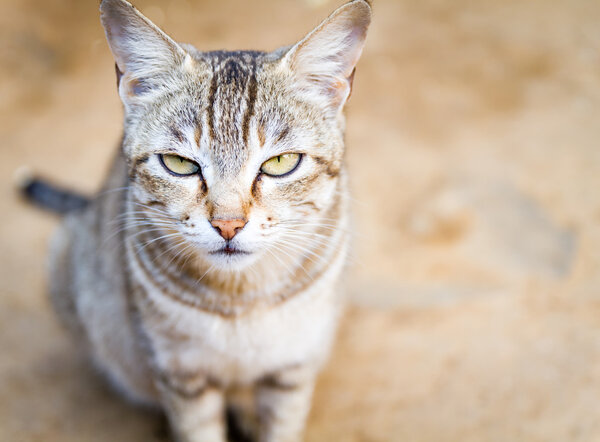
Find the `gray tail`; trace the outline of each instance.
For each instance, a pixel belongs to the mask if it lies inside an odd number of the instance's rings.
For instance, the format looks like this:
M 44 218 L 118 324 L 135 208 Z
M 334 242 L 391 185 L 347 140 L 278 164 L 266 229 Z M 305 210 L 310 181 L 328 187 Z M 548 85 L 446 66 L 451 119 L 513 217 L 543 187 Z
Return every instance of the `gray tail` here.
M 56 213 L 63 214 L 84 208 L 89 204 L 90 200 L 88 197 L 54 185 L 44 180 L 29 176 L 28 174 L 22 174 L 19 180 L 18 184 L 21 194 L 29 201 L 36 205 Z

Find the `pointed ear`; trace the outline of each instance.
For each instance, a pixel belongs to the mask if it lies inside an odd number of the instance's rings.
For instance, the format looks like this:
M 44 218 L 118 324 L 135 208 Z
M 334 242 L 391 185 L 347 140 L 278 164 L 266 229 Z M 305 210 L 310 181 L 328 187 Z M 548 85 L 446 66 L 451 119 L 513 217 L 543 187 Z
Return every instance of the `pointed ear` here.
M 102 0 L 100 7 L 101 19 L 111 51 L 116 61 L 117 77 L 121 98 L 126 106 L 140 101 L 165 84 L 168 76 L 175 69 L 191 62 L 191 58 L 180 46 L 125 0 Z
M 361 54 L 371 17 L 371 8 L 368 2 L 364 0 L 353 0 L 337 9 L 324 21 L 303 39 L 289 50 L 284 59 L 284 63 L 293 71 L 303 88 L 313 96 L 325 97 L 329 105 L 339 112 L 350 95 L 355 67 Z

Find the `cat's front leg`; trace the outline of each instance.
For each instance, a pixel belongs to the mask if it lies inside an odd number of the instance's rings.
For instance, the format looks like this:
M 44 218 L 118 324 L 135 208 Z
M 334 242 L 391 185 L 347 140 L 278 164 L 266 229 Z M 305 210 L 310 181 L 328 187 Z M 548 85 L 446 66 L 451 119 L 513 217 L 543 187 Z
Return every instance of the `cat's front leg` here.
M 156 383 L 161 395 L 161 401 L 168 418 L 177 442 L 224 442 L 226 438 L 224 415 L 224 395 L 221 389 L 211 384 L 203 374 L 185 374 L 163 373 L 156 377 Z
M 310 410 L 312 396 L 316 375 L 315 371 L 305 367 L 296 367 L 264 377 L 258 384 L 256 391 L 256 399 L 259 422 L 259 442 L 296 442 L 301 441 L 307 417 Z

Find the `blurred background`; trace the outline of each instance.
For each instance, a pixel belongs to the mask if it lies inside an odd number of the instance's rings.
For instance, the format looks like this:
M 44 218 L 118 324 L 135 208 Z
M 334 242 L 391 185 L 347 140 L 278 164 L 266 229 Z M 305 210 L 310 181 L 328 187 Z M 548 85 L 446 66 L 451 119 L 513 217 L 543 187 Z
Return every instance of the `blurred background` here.
M 347 282 L 349 305 L 332 358 L 320 379 L 307 432 L 307 441 L 599 441 L 600 433 L 600 2 L 585 0 L 374 0 L 374 18 L 348 108 L 347 154 L 355 200 L 356 241 Z M 120 138 L 122 113 L 115 87 L 113 63 L 99 22 L 97 0 L 0 0 L 0 248 L 0 441 L 165 441 L 164 425 L 153 414 L 127 406 L 103 384 L 74 349 L 51 313 L 45 294 L 46 244 L 59 219 L 19 201 L 13 186 L 14 171 L 24 164 L 64 185 L 90 193 L 98 188 Z M 275 48 L 298 40 L 341 2 L 337 0 L 220 0 L 137 0 L 134 4 L 177 40 L 191 42 L 201 49 Z

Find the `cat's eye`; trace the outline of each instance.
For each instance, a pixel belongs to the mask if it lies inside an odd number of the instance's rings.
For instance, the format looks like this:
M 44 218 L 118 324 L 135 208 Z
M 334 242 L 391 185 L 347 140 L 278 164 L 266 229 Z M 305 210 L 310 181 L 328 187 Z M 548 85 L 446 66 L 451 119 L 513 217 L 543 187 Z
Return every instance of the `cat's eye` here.
M 171 173 L 178 176 L 187 176 L 192 175 L 198 173 L 200 169 L 199 165 L 192 161 L 186 159 L 177 155 L 167 154 L 161 154 L 160 158 L 162 165 Z
M 295 153 L 287 153 L 289 154 L 284 154 L 273 157 L 263 163 L 260 170 L 263 173 L 270 176 L 278 177 L 286 175 L 294 171 L 299 165 L 301 158 L 301 154 Z

